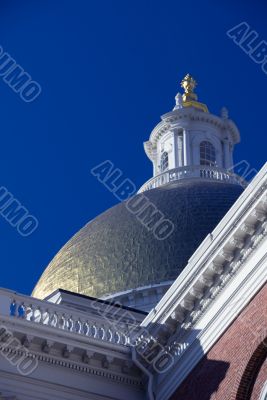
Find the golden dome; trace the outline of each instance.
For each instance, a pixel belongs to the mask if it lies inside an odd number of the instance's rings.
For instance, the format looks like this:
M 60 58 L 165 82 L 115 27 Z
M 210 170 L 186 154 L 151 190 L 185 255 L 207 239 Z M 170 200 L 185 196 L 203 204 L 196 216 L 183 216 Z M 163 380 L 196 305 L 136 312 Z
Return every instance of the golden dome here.
M 174 280 L 186 265 L 188 260 L 207 234 L 212 231 L 243 190 L 241 186 L 219 182 L 197 181 L 193 179 L 174 183 L 155 189 L 146 192 L 146 196 L 176 226 L 174 231 L 166 240 L 157 240 L 149 230 L 121 203 L 105 212 L 90 222 L 75 235 L 59 252 L 47 267 L 33 291 L 33 296 L 43 299 L 54 291 L 59 288 L 95 297 L 101 297 L 111 294 L 148 285 Z

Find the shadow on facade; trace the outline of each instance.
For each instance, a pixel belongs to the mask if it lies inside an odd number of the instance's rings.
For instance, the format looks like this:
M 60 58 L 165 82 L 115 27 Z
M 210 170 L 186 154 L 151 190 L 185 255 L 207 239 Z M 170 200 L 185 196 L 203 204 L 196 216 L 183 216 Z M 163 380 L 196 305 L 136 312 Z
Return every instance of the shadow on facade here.
M 155 343 L 159 341 L 165 348 L 172 343 L 176 348 L 176 355 L 174 359 L 174 363 L 168 368 L 166 368 L 166 373 L 161 374 L 157 372 L 153 371 L 153 353 L 152 348 L 155 352 L 155 347 L 144 346 L 144 354 L 147 358 L 150 353 L 150 365 L 145 366 L 154 374 L 158 375 L 156 379 L 157 383 L 153 388 L 153 391 L 155 400 L 159 399 L 157 389 L 160 385 L 161 380 L 164 380 L 165 374 L 169 375 L 179 368 L 179 363 L 183 363 L 185 357 L 190 357 L 190 352 L 192 352 L 192 358 L 197 354 L 201 357 L 202 354 L 204 356 L 193 370 L 185 379 L 176 392 L 171 396 L 170 400 L 209 400 L 217 391 L 221 383 L 225 377 L 230 364 L 223 361 L 209 359 L 204 353 L 198 338 L 199 331 L 179 330 L 179 335 L 171 343 L 167 341 L 168 333 L 166 330 L 165 341 L 164 336 L 163 327 L 153 326 L 149 325 L 148 330 L 149 332 L 155 340 Z M 143 355 L 139 352 L 139 359 Z
M 227 371 L 229 367 L 229 363 L 223 361 L 213 360 L 209 359 L 205 356 L 202 360 L 186 379 L 184 382 L 176 392 L 171 398 L 171 400 L 208 400 L 212 398 L 212 395 L 216 394 L 217 391 L 221 383 L 224 379 L 226 375 Z
M 201 360 L 185 379 L 176 392 L 172 395 L 171 400 L 210 400 L 214 394 L 218 391 L 220 385 L 225 378 L 227 371 L 230 366 L 228 362 L 210 359 L 204 353 L 201 345 L 198 339 L 199 331 L 194 330 L 194 332 L 191 331 L 190 338 L 195 342 L 188 348 L 189 354 L 186 356 L 190 358 L 190 351 L 192 351 L 192 356 L 197 353 L 200 357 L 203 356 Z M 181 332 L 178 336 L 184 339 L 180 339 L 186 341 L 186 337 L 189 336 L 187 331 Z

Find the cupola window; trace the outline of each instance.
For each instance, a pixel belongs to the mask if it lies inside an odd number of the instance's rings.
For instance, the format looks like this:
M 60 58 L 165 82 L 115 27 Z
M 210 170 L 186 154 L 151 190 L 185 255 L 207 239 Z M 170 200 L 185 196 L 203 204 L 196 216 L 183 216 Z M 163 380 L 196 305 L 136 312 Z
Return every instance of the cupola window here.
M 212 143 L 211 143 L 208 141 L 202 141 L 200 144 L 200 165 L 213 166 L 217 165 L 216 164 L 216 155 L 215 148 Z
M 163 172 L 167 170 L 169 166 L 168 154 L 167 152 L 163 152 L 161 156 L 161 165 L 160 163 L 161 172 Z

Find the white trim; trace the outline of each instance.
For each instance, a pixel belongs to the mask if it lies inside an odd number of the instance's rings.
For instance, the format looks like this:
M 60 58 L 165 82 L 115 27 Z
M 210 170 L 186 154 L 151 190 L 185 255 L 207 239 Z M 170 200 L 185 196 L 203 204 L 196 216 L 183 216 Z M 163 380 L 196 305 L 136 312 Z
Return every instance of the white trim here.
M 267 381 L 266 381 L 263 388 L 261 393 L 260 396 L 259 400 L 267 400 Z
M 204 356 L 212 347 L 251 300 L 266 281 L 267 279 L 267 254 L 265 254 L 252 271 L 248 272 L 248 268 L 243 267 L 242 274 L 235 278 L 214 304 L 210 308 L 205 315 L 193 329 L 199 333 L 195 338 L 194 333 L 186 339 L 189 344 L 189 346 L 180 359 L 178 359 L 168 374 L 162 380 L 159 376 L 157 393 L 161 400 L 167 400 L 175 391 L 186 377 Z M 267 247 L 267 240 L 264 241 L 263 247 Z M 194 340 L 191 342 L 191 337 Z
M 175 341 L 184 345 L 185 350 L 177 357 L 175 365 L 166 374 L 157 377 L 157 392 L 160 400 L 167 400 L 201 359 L 211 348 L 249 302 L 267 281 L 267 162 L 260 172 L 219 224 L 212 233 L 204 241 L 191 258 L 187 266 L 180 275 L 156 307 L 141 324 L 149 329 L 151 325 L 152 335 L 157 334 L 160 339 L 161 332 L 166 336 L 166 328 L 168 332 L 170 351 L 175 349 Z M 188 332 L 185 338 L 181 336 L 182 332 Z M 213 279 L 217 276 L 217 280 Z

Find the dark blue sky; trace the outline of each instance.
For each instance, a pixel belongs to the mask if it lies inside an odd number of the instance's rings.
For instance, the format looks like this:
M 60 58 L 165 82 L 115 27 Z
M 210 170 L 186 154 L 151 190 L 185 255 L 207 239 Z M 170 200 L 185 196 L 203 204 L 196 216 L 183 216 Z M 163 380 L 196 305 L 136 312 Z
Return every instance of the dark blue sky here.
M 244 20 L 267 42 L 266 6 L 263 1 L 197 1 L 91 0 L 62 1 L 54 0 L 0 1 L 0 44 L 43 88 L 40 96 L 34 103 L 25 103 L 0 79 L 1 152 L 0 163 L 0 186 L 6 186 L 39 221 L 39 227 L 31 236 L 23 238 L 4 219 L 0 217 L 1 247 L 1 286 L 29 294 L 50 260 L 72 235 L 88 221 L 117 202 L 116 198 L 90 174 L 90 169 L 104 160 L 109 159 L 139 186 L 152 175 L 152 167 L 143 150 L 143 144 L 162 114 L 171 110 L 182 78 L 189 71 L 199 83 L 197 92 L 201 101 L 205 102 L 213 113 L 218 113 L 223 105 L 227 106 L 231 117 L 240 128 L 242 143 L 236 147 L 235 160 L 248 160 L 253 168 L 259 169 L 266 160 L 266 109 L 267 75 L 236 45 L 226 36 L 226 31 Z

